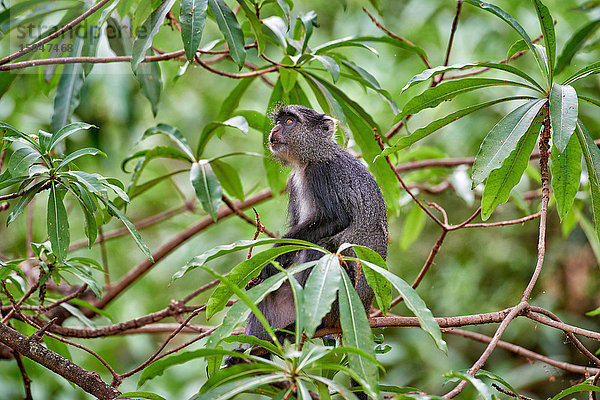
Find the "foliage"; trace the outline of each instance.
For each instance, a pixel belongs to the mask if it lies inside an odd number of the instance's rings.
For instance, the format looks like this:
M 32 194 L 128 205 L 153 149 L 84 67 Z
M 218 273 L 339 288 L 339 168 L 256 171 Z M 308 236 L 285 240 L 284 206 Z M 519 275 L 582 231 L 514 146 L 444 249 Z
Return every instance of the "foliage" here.
M 391 392 L 398 398 L 436 398 L 440 392 L 492 399 L 502 393 L 518 399 L 530 395 L 558 398 L 597 391 L 597 379 L 581 380 L 599 368 L 593 345 L 582 360 L 575 353 L 585 347 L 574 334 L 600 340 L 593 310 L 598 279 L 584 265 L 585 254 L 595 251 L 594 267 L 600 257 L 600 151 L 596 145 L 599 61 L 597 2 L 546 1 L 487 3 L 480 0 L 404 2 L 364 2 L 294 2 L 290 0 L 222 0 L 58 2 L 25 0 L 0 4 L 0 110 L 0 210 L 7 222 L 0 245 L 1 320 L 0 359 L 2 392 L 20 398 L 20 379 L 31 398 L 30 376 L 34 391 L 84 394 L 39 368 L 46 367 L 98 398 L 112 398 L 118 387 L 122 398 L 232 398 L 243 393 L 271 398 L 355 398 L 358 389 L 375 398 Z M 279 104 L 305 104 L 337 119 L 335 140 L 363 160 L 382 190 L 390 221 L 390 252 L 387 263 L 374 250 L 348 243 L 333 253 L 311 243 L 277 237 L 284 218 L 286 170 L 274 161 L 264 145 L 271 126 L 269 112 Z M 283 285 L 289 285 L 294 296 L 297 322 L 292 332 L 275 332 L 256 304 Z M 262 269 L 282 254 L 310 249 L 323 255 L 317 261 L 293 266 L 246 290 Z M 551 385 L 540 382 L 539 370 L 508 357 L 500 358 L 497 346 L 571 373 Z M 30 354 L 16 355 L 13 339 L 21 333 L 65 358 L 62 364 Z M 376 310 L 367 315 L 348 275 L 348 265 L 354 266 L 374 290 Z M 335 301 L 340 310 L 340 339 L 336 344 L 319 325 Z M 271 342 L 238 333 L 251 312 L 262 322 Z M 68 372 L 77 366 L 95 372 L 101 365 L 108 370 L 96 387 Z M 533 330 L 520 320 L 560 329 L 575 346 L 559 346 L 563 338 Z M 489 336 L 456 328 L 502 322 Z M 454 341 L 451 335 L 490 343 L 486 351 Z M 500 235 L 469 232 L 476 228 L 506 226 Z M 68 345 L 89 350 L 87 358 L 71 356 Z M 558 259 L 576 241 L 580 254 L 569 258 Z M 309 280 L 301 287 L 294 274 L 310 268 Z M 540 218 L 539 229 L 509 227 Z M 562 297 L 555 293 L 562 284 L 561 270 L 571 293 Z M 153 333 L 168 333 L 159 347 L 149 336 Z M 225 356 L 241 362 L 221 369 Z M 470 210 L 474 197 L 481 197 L 480 209 Z M 144 341 L 117 335 L 143 333 Z M 465 60 L 450 65 L 451 51 Z M 254 222 L 243 210 L 256 206 Z M 66 279 L 72 274 L 84 285 L 79 287 Z M 505 55 L 507 61 L 478 62 Z M 556 314 L 583 327 L 564 324 Z M 553 232 L 557 224 L 568 241 Z M 347 388 L 350 377 L 361 387 Z M 471 174 L 458 167 L 473 164 Z M 131 251 L 131 238 L 142 253 Z M 191 340 L 175 342 L 189 332 Z M 412 286 L 404 279 L 417 274 Z M 539 170 L 529 161 L 539 158 Z M 248 349 L 234 352 L 237 343 Z

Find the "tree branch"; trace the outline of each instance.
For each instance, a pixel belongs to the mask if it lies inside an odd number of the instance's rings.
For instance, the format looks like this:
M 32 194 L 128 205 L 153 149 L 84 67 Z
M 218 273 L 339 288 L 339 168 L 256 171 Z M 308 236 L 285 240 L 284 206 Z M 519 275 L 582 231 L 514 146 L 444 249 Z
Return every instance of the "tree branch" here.
M 35 341 L 2 323 L 0 323 L 0 341 L 18 353 L 24 356 L 54 372 L 101 400 L 111 400 L 121 394 L 119 391 L 102 381 L 97 373 L 89 372 L 56 353 L 45 347 L 42 343 Z

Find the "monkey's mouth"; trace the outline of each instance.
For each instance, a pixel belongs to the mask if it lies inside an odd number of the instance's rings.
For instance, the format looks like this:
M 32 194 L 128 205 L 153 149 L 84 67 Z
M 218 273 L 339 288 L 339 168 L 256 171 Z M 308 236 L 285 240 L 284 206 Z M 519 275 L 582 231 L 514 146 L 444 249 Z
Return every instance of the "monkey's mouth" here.
M 283 141 L 279 140 L 276 138 L 271 138 L 269 141 L 269 149 L 273 152 L 278 152 L 284 149 L 286 145 L 287 144 Z

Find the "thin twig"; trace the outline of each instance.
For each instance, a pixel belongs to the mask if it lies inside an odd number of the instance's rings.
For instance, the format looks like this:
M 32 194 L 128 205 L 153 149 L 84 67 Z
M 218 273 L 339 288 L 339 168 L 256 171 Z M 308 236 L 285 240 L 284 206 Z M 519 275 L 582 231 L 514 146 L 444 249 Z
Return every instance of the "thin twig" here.
M 458 23 L 459 18 L 462 6 L 462 0 L 458 0 L 455 15 L 452 24 L 451 31 L 447 47 L 445 59 L 444 66 L 448 66 L 452 47 L 454 39 L 455 34 L 457 29 Z M 432 86 L 436 85 L 444 79 L 444 72 L 437 77 L 432 80 Z
M 0 60 L 0 66 L 20 57 L 32 51 L 38 47 L 60 36 L 77 25 L 82 21 L 99 9 L 111 0 L 102 0 L 81 15 L 70 22 L 55 32 L 43 38 L 27 47 Z
M 404 38 L 397 35 L 386 28 L 382 24 L 377 21 L 373 15 L 371 15 L 367 9 L 363 7 L 363 11 L 368 15 L 371 20 L 375 25 L 389 36 L 395 39 L 405 43 L 412 47 L 416 47 L 412 42 Z M 425 55 L 419 53 L 419 56 L 428 68 L 431 68 L 431 66 Z
M 22 378 L 24 386 L 25 394 L 24 400 L 33 400 L 31 389 L 31 385 L 32 381 L 29 377 L 27 373 L 20 354 L 13 350 L 13 356 L 16 362 Z

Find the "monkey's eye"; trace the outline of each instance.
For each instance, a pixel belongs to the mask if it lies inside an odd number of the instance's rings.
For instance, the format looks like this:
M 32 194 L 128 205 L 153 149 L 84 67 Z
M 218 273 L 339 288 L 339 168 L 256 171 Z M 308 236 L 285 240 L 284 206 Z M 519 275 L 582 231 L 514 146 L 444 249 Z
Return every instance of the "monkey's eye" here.
M 291 119 L 287 119 L 286 121 L 286 125 L 291 125 L 293 122 L 293 120 Z

